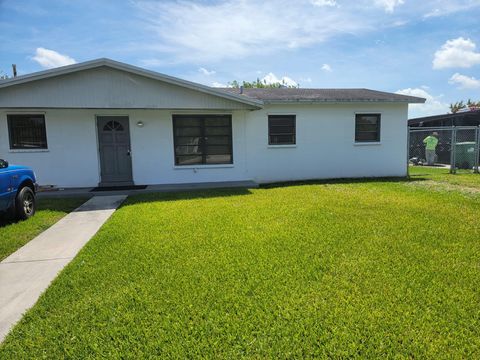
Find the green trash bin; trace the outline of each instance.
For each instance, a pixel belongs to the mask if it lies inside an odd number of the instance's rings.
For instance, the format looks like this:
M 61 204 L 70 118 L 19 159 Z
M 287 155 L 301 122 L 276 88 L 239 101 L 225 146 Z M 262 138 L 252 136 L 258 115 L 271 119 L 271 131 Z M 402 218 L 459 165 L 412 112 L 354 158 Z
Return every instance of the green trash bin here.
M 472 169 L 475 164 L 475 150 L 476 142 L 460 142 L 456 143 L 455 150 L 455 164 L 457 168 L 462 169 Z

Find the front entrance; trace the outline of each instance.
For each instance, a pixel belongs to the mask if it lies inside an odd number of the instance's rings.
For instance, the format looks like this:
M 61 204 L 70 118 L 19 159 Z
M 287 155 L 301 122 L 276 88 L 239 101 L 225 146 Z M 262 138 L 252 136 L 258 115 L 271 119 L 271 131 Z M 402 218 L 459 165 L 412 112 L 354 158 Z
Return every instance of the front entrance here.
M 99 147 L 101 174 L 101 181 L 100 186 L 125 185 L 133 185 L 130 143 L 129 122 L 128 116 L 97 116 L 97 123 Z

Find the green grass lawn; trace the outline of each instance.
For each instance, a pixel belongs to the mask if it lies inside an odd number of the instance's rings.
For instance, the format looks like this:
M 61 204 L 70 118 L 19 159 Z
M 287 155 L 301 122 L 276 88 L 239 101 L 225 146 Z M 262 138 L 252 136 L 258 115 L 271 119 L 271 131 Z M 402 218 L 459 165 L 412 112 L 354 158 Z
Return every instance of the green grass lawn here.
M 412 186 L 410 182 L 369 181 L 365 182 L 297 185 L 249 190 L 218 190 L 171 194 L 158 194 L 130 197 L 68 266 L 0 346 L 0 359 L 43 358 L 198 358 L 306 358 L 310 357 L 365 358 L 480 358 L 480 257 L 479 198 L 452 191 L 431 191 L 427 188 Z
M 480 189 L 480 174 L 473 174 L 469 171 L 459 170 L 457 174 L 450 174 L 448 168 L 431 167 L 417 166 L 409 166 L 410 174 L 411 178 L 415 180 L 419 179 L 423 179 L 436 182 L 476 188 Z
M 88 198 L 83 197 L 79 198 L 39 198 L 37 213 L 31 218 L 26 221 L 14 222 L 8 222 L 4 219 L 0 219 L 0 261 L 2 260 L 42 232 L 51 226 L 68 213 L 85 202 Z

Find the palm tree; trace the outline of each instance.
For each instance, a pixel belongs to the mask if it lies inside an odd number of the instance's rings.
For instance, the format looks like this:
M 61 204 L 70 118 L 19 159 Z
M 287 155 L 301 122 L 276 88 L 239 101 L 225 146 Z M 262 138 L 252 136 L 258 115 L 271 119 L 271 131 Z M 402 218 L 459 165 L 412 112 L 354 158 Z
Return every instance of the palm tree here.
M 473 109 L 480 108 L 480 101 L 476 102 L 471 100 L 472 99 L 468 99 L 466 103 L 466 105 L 463 101 L 463 100 L 459 102 L 451 103 L 449 107 L 450 107 L 450 111 L 452 114 L 456 113 L 461 110 L 467 108 Z
M 450 110 L 452 114 L 454 114 L 458 112 L 460 110 L 466 107 L 463 101 L 462 99 L 462 101 L 453 103 L 454 104 L 450 104 Z

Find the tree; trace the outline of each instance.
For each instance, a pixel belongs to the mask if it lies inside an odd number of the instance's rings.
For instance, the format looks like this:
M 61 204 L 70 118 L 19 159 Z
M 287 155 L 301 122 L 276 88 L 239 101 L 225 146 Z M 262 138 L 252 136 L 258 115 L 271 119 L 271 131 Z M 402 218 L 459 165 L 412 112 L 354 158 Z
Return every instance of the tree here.
M 238 88 L 241 86 L 244 88 L 295 88 L 298 86 L 288 85 L 283 82 L 271 83 L 267 84 L 267 83 L 264 79 L 263 81 L 258 78 L 254 81 L 250 82 L 246 81 L 242 81 L 241 85 L 237 80 L 233 80 L 233 81 L 228 83 L 229 86 L 233 88 Z
M 0 71 L 0 80 L 5 80 L 10 78 L 8 75 L 1 70 Z
M 450 110 L 452 114 L 454 114 L 458 112 L 460 110 L 464 108 L 465 108 L 465 104 L 461 101 L 459 102 L 451 103 L 450 106 Z
M 467 107 L 480 107 L 480 101 L 476 102 L 471 100 L 472 99 L 468 99 L 467 103 Z
M 470 108 L 480 108 L 480 101 L 476 102 L 471 100 L 472 99 L 468 99 L 466 103 L 466 105 L 463 100 L 458 102 L 452 103 L 450 105 L 450 110 L 452 114 L 456 113 L 461 110 L 463 109 Z

